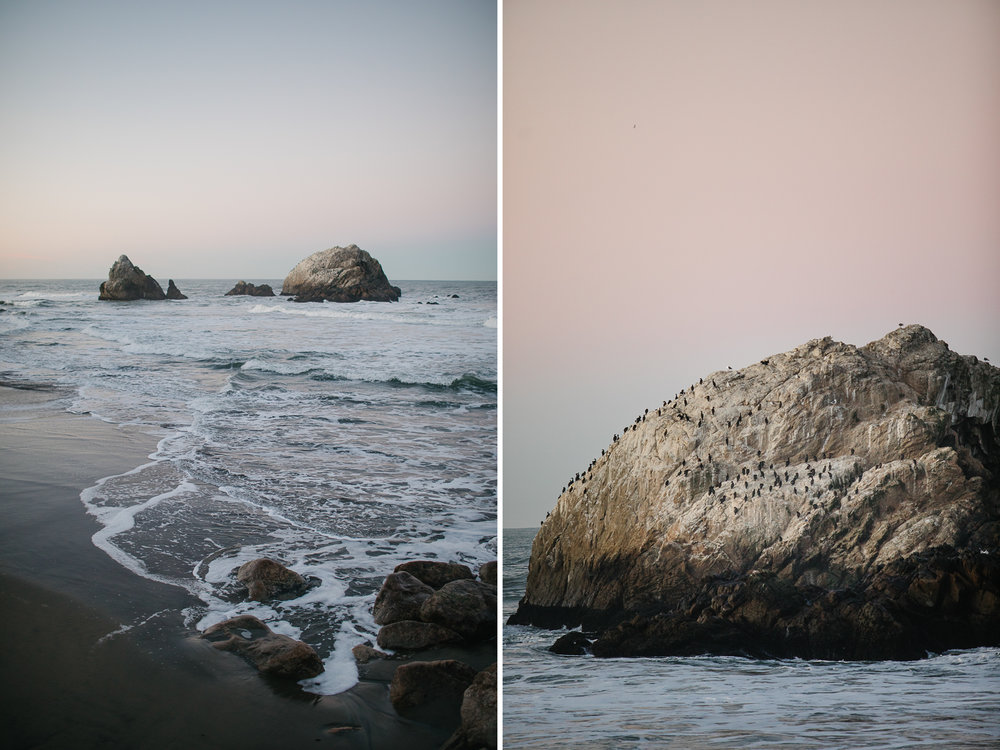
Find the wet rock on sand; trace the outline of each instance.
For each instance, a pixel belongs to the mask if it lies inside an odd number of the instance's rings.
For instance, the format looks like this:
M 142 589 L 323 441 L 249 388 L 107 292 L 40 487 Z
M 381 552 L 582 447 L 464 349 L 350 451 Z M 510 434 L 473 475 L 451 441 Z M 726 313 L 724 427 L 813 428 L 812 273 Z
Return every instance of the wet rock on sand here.
M 413 620 L 404 620 L 385 625 L 380 630 L 377 637 L 377 643 L 380 647 L 395 650 L 419 650 L 449 643 L 459 643 L 464 640 L 462 635 L 443 625 Z
M 434 593 L 434 588 L 424 583 L 406 571 L 389 574 L 378 594 L 373 609 L 375 624 L 384 625 L 398 621 L 419 619 L 421 604 Z
M 473 668 L 457 660 L 449 659 L 426 662 L 413 662 L 401 665 L 395 672 L 390 687 L 390 700 L 398 714 L 409 717 L 418 717 L 424 722 L 439 724 L 457 724 L 460 719 L 460 713 L 465 691 L 474 681 L 476 672 Z
M 471 580 L 458 580 L 449 582 L 436 591 L 423 602 L 420 609 L 420 619 L 426 622 L 439 624 L 450 628 L 469 640 L 479 640 L 488 638 L 496 632 L 496 589 L 486 584 Z
M 479 571 L 479 578 L 485 583 L 495 586 L 497 585 L 497 561 L 490 561 L 480 566 Z
M 497 664 L 494 663 L 477 674 L 471 685 L 465 690 L 460 711 L 461 717 L 461 726 L 441 750 L 464 750 L 468 748 L 496 748 L 498 720 L 497 713 Z
M 298 680 L 314 677 L 324 671 L 322 660 L 311 646 L 284 635 L 275 633 L 259 619 L 249 615 L 243 615 L 217 624 L 207 629 L 201 636 L 210 641 L 215 648 L 233 652 L 247 660 L 264 674 Z

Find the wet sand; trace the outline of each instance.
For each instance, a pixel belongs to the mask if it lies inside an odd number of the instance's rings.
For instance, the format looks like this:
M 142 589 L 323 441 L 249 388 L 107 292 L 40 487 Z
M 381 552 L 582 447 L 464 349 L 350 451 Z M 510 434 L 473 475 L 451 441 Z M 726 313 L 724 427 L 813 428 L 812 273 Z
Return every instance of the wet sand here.
M 338 696 L 317 697 L 303 692 L 294 685 L 269 682 L 239 658 L 214 649 L 182 624 L 179 611 L 197 603 L 185 590 L 140 578 L 113 561 L 90 542 L 99 525 L 86 513 L 78 494 L 99 478 L 127 471 L 145 462 L 156 446 L 157 437 L 133 427 L 110 425 L 90 417 L 67 414 L 59 392 L 0 387 L 0 674 L 0 743 L 7 748 L 282 748 L 313 747 L 421 749 L 439 747 L 451 735 L 451 729 L 399 718 L 388 701 L 388 669 L 374 668 L 357 686 Z M 496 658 L 485 651 L 469 662 L 478 670 Z

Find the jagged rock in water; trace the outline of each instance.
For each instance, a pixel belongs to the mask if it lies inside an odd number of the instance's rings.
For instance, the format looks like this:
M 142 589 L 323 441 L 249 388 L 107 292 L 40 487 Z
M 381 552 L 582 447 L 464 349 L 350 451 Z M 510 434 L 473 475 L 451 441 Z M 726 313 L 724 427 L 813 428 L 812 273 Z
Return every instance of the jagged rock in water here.
M 549 649 L 550 652 L 566 655 L 581 655 L 591 652 L 592 645 L 592 641 L 579 631 L 573 631 L 558 638 L 555 642 Z
M 123 253 L 109 270 L 109 279 L 100 284 L 99 300 L 114 301 L 130 301 L 143 299 L 152 300 L 164 300 L 166 296 L 159 284 L 131 262 L 129 258 Z
M 267 284 L 256 285 L 241 280 L 236 283 L 232 289 L 225 294 L 225 296 L 247 295 L 252 296 L 262 296 L 273 297 L 275 295 L 271 286 Z
M 397 301 L 402 291 L 397 287 L 390 285 L 380 264 L 367 252 L 352 244 L 347 247 L 336 247 L 314 253 L 295 266 L 285 279 L 281 291 L 281 295 L 296 295 L 295 302 L 315 301 L 354 302 L 363 300 L 378 301 Z
M 738 371 L 717 371 L 634 420 L 578 478 L 573 478 L 533 542 L 526 593 L 511 621 L 548 627 L 579 626 L 605 629 L 594 645 L 595 655 L 740 653 L 829 658 L 913 658 L 949 648 L 1000 644 L 1000 440 L 1000 370 L 974 357 L 957 355 L 925 328 L 911 324 L 861 348 L 821 338 Z
M 207 628 L 201 636 L 210 641 L 214 647 L 236 653 L 258 668 L 264 674 L 298 680 L 314 677 L 324 671 L 323 663 L 313 648 L 305 643 L 271 631 L 261 620 L 249 615 L 242 615 Z
M 179 300 L 188 299 L 188 297 L 182 293 L 174 283 L 173 279 L 168 279 L 168 288 L 166 294 L 166 298 Z

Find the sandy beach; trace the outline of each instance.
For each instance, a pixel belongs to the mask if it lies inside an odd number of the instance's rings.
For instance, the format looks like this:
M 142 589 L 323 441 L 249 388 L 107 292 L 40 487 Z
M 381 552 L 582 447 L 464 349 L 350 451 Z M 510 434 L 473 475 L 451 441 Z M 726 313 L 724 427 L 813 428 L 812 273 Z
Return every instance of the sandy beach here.
M 284 748 L 324 746 L 350 748 L 439 747 L 452 730 L 403 719 L 395 713 L 388 698 L 387 671 L 374 669 L 347 693 L 323 697 L 307 694 L 294 685 L 269 683 L 237 657 L 216 651 L 183 624 L 177 612 L 195 602 L 185 590 L 140 578 L 116 563 L 92 544 L 91 537 L 99 528 L 80 503 L 80 492 L 101 477 L 127 471 L 145 462 L 156 446 L 158 436 L 66 412 L 57 390 L 0 387 L 0 621 L 3 635 L 0 734 L 5 748 L 141 747 L 146 748 Z M 484 667 L 496 657 L 484 652 L 472 666 Z

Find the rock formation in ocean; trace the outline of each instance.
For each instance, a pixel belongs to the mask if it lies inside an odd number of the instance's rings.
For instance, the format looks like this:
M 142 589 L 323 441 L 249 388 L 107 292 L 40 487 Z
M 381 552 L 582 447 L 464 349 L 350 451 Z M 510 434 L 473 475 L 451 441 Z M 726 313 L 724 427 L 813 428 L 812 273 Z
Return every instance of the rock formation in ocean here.
M 267 284 L 257 285 L 240 280 L 236 284 L 231 290 L 227 292 L 225 296 L 247 295 L 252 296 L 262 296 L 273 297 L 275 295 L 271 286 Z
M 188 297 L 182 293 L 174 283 L 173 279 L 169 279 L 168 284 L 168 288 L 166 294 L 166 298 L 179 300 L 188 299 Z
M 162 300 L 167 298 L 157 281 L 146 274 L 139 268 L 133 264 L 127 256 L 122 254 L 110 269 L 108 280 L 100 284 L 99 300 L 118 301 L 128 301 L 144 299 L 151 300 Z
M 281 295 L 295 295 L 295 301 L 301 302 L 310 301 L 354 302 L 363 300 L 378 301 L 397 301 L 401 293 L 400 289 L 390 284 L 379 262 L 367 252 L 352 244 L 347 247 L 336 247 L 314 253 L 296 265 L 286 277 L 281 290 Z
M 717 653 L 846 659 L 919 658 L 932 651 L 1000 644 L 1000 370 L 972 356 L 959 356 L 924 327 L 910 324 L 860 348 L 821 338 L 738 371 L 715 371 L 634 419 L 586 469 L 573 476 L 533 542 L 526 593 L 510 622 L 550 627 L 579 625 L 602 630 L 592 649 L 597 656 Z

